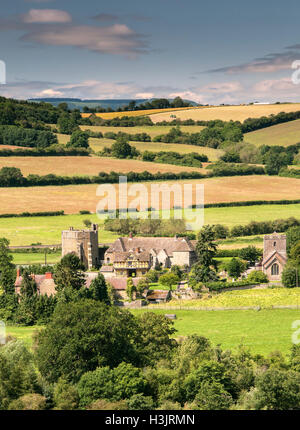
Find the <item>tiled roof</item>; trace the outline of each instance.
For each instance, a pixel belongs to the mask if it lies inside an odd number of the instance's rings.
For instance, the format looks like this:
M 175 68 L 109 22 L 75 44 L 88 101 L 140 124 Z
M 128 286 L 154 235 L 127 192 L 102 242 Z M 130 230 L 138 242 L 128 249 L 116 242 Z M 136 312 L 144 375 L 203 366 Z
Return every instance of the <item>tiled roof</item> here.
M 150 258 L 150 256 L 149 252 L 140 252 L 136 251 L 128 252 L 130 251 L 126 252 L 119 252 L 115 253 L 114 260 L 116 262 L 123 262 L 127 260 L 130 255 L 134 254 L 134 258 L 138 261 L 140 261 L 144 262 L 144 261 L 148 262 Z
M 37 290 L 38 294 L 51 296 L 56 294 L 55 283 L 51 273 L 47 273 L 43 275 L 31 275 L 33 276 L 37 286 Z M 16 293 L 20 293 L 20 290 L 23 278 L 22 276 L 17 276 L 16 283 L 15 281 Z
M 114 277 L 110 278 L 107 278 L 105 282 L 110 283 L 115 290 L 123 290 L 125 291 L 127 287 L 127 279 L 129 278 L 123 277 Z M 134 285 L 136 286 L 140 279 L 143 279 L 139 277 L 135 277 L 137 278 L 131 278 L 133 282 Z
M 105 253 L 120 253 L 132 251 L 138 249 L 142 252 L 146 251 L 147 252 L 154 250 L 157 252 L 164 249 L 168 256 L 172 256 L 173 252 L 191 252 L 195 250 L 193 243 L 189 239 L 180 237 L 181 238 L 175 237 L 170 238 L 166 237 L 121 237 L 116 240 Z

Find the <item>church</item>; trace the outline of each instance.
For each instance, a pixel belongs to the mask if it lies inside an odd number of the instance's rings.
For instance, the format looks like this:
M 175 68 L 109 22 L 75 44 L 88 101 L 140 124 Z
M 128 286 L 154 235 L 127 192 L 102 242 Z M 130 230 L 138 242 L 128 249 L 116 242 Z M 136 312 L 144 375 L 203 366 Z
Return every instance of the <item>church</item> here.
M 263 271 L 267 276 L 270 281 L 280 281 L 281 279 L 282 272 L 287 261 L 286 239 L 286 235 L 282 235 L 275 232 L 273 234 L 264 236 L 264 247 L 263 256 L 262 260 L 256 268 Z

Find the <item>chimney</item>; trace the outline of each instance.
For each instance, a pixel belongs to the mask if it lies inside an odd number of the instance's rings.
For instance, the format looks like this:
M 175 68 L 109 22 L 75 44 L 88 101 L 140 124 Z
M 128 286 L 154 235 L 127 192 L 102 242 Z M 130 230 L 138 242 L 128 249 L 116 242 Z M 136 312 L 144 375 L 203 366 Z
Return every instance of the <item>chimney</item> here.
M 130 232 L 129 235 L 129 239 L 132 240 L 133 236 L 132 232 Z
M 53 279 L 52 273 L 50 272 L 46 272 L 45 275 L 45 279 Z

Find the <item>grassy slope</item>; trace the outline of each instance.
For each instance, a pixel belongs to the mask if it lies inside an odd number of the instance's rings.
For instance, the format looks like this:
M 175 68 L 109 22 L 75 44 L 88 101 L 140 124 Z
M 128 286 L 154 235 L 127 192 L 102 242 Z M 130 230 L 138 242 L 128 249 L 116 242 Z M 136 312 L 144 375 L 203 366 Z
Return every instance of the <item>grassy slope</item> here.
M 287 146 L 295 144 L 300 142 L 300 120 L 297 120 L 277 125 L 245 134 L 244 139 L 246 142 L 251 143 L 258 146 L 263 145 L 274 145 Z
M 75 228 L 84 228 L 83 220 L 87 219 L 99 223 L 100 227 L 99 236 L 99 242 L 104 243 L 111 242 L 118 237 L 118 235 L 104 230 L 101 227 L 102 221 L 98 219 L 96 215 L 77 215 L 79 214 L 53 217 L 11 218 L 0 218 L 0 237 L 7 237 L 10 241 L 12 245 L 28 245 L 39 242 L 46 244 L 59 244 L 61 240 L 61 231 L 72 226 Z M 280 218 L 286 218 L 290 216 L 300 217 L 300 204 L 296 205 L 268 205 L 244 207 L 222 208 L 215 208 L 205 209 L 205 224 L 216 224 L 220 223 L 231 227 L 237 224 L 246 224 L 253 220 L 258 220 L 262 221 Z M 249 241 L 250 238 L 242 238 L 232 241 L 222 241 L 222 248 L 229 248 L 246 246 L 250 243 L 260 247 L 262 239 L 257 239 Z
M 216 161 L 224 154 L 224 150 L 211 148 L 192 145 L 178 144 L 170 144 L 155 142 L 135 142 L 131 141 L 130 144 L 135 147 L 142 152 L 147 150 L 155 152 L 164 151 L 173 151 L 178 152 L 184 154 L 194 152 L 207 155 L 210 161 Z M 110 147 L 115 141 L 111 139 L 103 138 L 100 139 L 96 138 L 90 138 L 89 143 L 92 149 L 96 152 L 100 152 L 106 147 Z M 65 144 L 69 141 L 69 136 L 58 134 L 57 136 L 60 144 Z M 128 133 L 137 133 L 137 130 L 151 129 L 152 127 L 135 127 L 135 128 L 127 130 Z M 114 128 L 115 133 L 125 128 L 109 127 L 88 127 L 93 129 Z M 153 127 L 154 129 L 165 128 L 169 129 L 171 127 Z M 198 129 L 202 127 L 197 127 L 194 129 Z
M 42 253 L 29 253 L 23 252 L 25 253 L 13 253 L 13 263 L 16 264 L 20 265 L 43 264 L 45 263 L 45 255 Z M 61 258 L 61 252 L 56 253 L 47 254 L 46 256 L 47 260 L 47 264 L 53 264 L 59 262 Z
M 253 353 L 258 353 L 266 355 L 273 351 L 278 350 L 285 354 L 288 354 L 292 345 L 291 336 L 293 332 L 291 328 L 292 322 L 299 319 L 299 310 L 279 309 L 281 310 L 241 311 L 198 311 L 176 310 L 177 319 L 175 320 L 176 336 L 185 336 L 193 334 L 197 334 L 209 338 L 214 345 L 220 344 L 223 349 L 235 349 L 242 344 L 250 348 Z M 7 327 L 7 333 L 19 339 L 22 339 L 29 348 L 32 344 L 32 337 L 33 333 L 42 327 L 14 327 Z M 146 310 L 131 310 L 137 316 Z M 167 312 L 163 310 L 154 310 L 155 313 L 162 314 Z
M 210 107 L 202 109 L 192 109 L 175 112 L 176 117 L 184 120 L 188 119 L 201 120 L 211 120 L 220 119 L 226 121 L 232 120 L 237 121 L 243 121 L 248 118 L 267 116 L 273 114 L 277 114 L 281 112 L 292 112 L 300 110 L 300 103 L 296 104 L 266 105 L 238 106 L 226 106 Z M 170 121 L 174 119 L 170 117 L 174 112 L 167 112 L 163 113 L 160 113 L 149 115 L 153 122 Z

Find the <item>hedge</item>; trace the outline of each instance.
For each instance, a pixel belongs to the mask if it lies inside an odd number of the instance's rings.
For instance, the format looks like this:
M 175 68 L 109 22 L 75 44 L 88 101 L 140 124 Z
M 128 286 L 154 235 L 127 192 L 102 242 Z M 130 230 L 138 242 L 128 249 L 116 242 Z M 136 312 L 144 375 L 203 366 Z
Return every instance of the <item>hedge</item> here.
M 49 211 L 45 212 L 35 212 L 31 213 L 29 212 L 25 212 L 18 214 L 0 214 L 0 218 L 5 218 L 24 217 L 33 217 L 52 216 L 60 216 L 65 215 L 64 212 L 65 211 Z
M 211 282 L 204 285 L 208 288 L 209 288 L 210 291 L 219 291 L 224 289 L 231 288 L 247 286 L 253 286 L 261 284 L 259 283 L 250 282 L 246 280 L 245 281 L 229 282 L 221 282 L 223 281 L 217 282 Z

